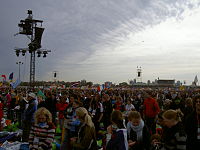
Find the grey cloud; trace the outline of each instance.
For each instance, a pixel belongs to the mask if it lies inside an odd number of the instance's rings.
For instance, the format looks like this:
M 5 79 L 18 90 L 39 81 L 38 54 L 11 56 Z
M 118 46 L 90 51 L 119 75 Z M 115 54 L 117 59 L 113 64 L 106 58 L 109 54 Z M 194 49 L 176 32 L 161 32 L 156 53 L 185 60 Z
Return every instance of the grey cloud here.
M 17 58 L 14 59 L 13 48 L 16 46 L 21 45 L 25 41 L 19 40 L 11 36 L 18 30 L 17 24 L 20 20 L 26 18 L 26 9 L 32 9 L 35 18 L 44 20 L 43 26 L 46 28 L 44 33 L 42 42 L 43 48 L 51 49 L 52 51 L 46 60 L 39 60 L 37 64 L 42 79 L 47 78 L 45 72 L 50 72 L 54 70 L 63 68 L 63 70 L 68 69 L 72 70 L 82 68 L 81 71 L 86 72 L 90 70 L 91 65 L 82 65 L 82 63 L 94 54 L 98 50 L 98 46 L 103 47 L 109 46 L 121 41 L 122 37 L 126 37 L 130 32 L 135 33 L 142 31 L 148 26 L 152 26 L 161 22 L 170 17 L 176 16 L 178 19 L 184 11 L 185 7 L 193 8 L 198 6 L 200 3 L 193 3 L 187 0 L 140 0 L 102 0 L 98 1 L 90 0 L 39 0 L 31 1 L 24 0 L 16 1 L 6 0 L 1 6 L 0 13 L 5 15 L 1 15 L 0 19 L 4 21 L 0 25 L 2 32 L 0 36 L 1 53 L 2 55 L 0 61 L 2 65 L 8 57 L 10 61 L 7 69 L 1 66 L 1 72 L 9 72 L 12 70 L 16 70 L 16 66 L 14 64 Z M 9 52 L 5 50 L 9 48 Z M 7 57 L 2 57 L 4 55 Z

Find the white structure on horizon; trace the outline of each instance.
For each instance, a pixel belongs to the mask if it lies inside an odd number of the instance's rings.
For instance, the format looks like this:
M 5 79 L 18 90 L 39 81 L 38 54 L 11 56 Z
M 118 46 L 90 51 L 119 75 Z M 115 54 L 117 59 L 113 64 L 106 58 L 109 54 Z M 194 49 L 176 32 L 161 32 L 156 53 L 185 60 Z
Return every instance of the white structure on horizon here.
M 136 82 L 138 83 L 142 83 L 142 71 L 141 67 L 138 67 L 137 65 L 137 73 Z
M 53 80 L 54 82 L 58 81 L 58 71 L 53 71 Z

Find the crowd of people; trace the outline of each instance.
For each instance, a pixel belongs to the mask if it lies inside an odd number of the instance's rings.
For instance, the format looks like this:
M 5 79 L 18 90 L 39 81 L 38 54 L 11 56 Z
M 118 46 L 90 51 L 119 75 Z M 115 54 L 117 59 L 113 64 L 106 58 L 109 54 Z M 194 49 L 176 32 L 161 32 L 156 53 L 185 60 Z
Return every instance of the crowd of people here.
M 200 90 L 194 89 L 189 90 L 163 89 L 109 89 L 101 91 L 94 89 L 77 89 L 71 89 L 53 90 L 47 89 L 43 90 L 35 89 L 1 89 L 0 94 L 0 121 L 3 118 L 9 119 L 13 122 L 19 122 L 19 128 L 23 130 L 22 137 L 22 142 L 28 142 L 30 150 L 48 150 L 52 149 L 52 143 L 55 137 L 56 128 L 60 128 L 62 132 L 59 149 L 64 150 L 96 150 L 98 149 L 113 150 L 196 150 L 200 145 Z M 96 144 L 98 140 L 102 141 L 101 145 Z M 105 134 L 101 134 L 100 131 L 105 131 Z M 39 90 L 42 94 L 38 94 Z

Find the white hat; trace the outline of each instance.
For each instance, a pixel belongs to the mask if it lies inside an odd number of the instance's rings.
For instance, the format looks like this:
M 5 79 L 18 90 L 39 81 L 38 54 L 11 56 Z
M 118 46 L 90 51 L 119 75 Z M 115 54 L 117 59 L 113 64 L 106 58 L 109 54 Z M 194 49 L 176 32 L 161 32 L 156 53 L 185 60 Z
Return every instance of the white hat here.
M 33 93 L 30 93 L 27 95 L 33 98 L 36 98 L 36 95 Z

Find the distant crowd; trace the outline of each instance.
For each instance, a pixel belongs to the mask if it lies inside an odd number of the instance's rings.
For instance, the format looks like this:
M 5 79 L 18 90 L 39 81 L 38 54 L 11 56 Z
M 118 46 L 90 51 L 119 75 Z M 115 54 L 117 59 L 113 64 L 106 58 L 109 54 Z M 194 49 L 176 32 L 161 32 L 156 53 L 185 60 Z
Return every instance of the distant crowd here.
M 196 150 L 200 145 L 200 90 L 196 89 L 186 90 L 177 90 L 165 88 L 166 89 L 108 89 L 101 91 L 94 89 L 38 89 L 0 89 L 0 122 L 4 119 L 8 119 L 12 122 L 19 122 L 19 128 L 23 130 L 22 137 L 22 142 L 28 142 L 30 150 L 48 150 L 52 149 L 52 143 L 55 138 L 56 128 L 60 128 L 61 132 L 60 145 L 59 149 L 64 150 L 95 150 L 99 149 L 110 150 Z M 98 145 L 97 141 L 102 141 L 101 145 Z M 1 123 L 1 131 L 3 127 Z

